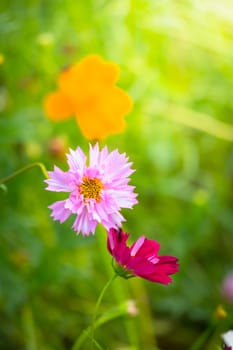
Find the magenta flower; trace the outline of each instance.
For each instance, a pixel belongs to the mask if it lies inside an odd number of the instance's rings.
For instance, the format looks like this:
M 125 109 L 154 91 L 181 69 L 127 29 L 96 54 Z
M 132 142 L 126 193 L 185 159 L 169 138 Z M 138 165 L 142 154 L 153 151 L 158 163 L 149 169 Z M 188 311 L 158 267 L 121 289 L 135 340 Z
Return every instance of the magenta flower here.
M 75 151 L 70 149 L 70 154 L 67 155 L 69 170 L 65 172 L 55 166 L 54 171 L 48 172 L 50 178 L 44 181 L 48 184 L 46 189 L 52 191 L 69 193 L 68 198 L 54 203 L 49 207 L 52 211 L 51 216 L 62 223 L 72 214 L 76 214 L 76 218 L 72 227 L 77 233 L 82 232 L 83 236 L 94 232 L 98 223 L 101 223 L 106 229 L 115 228 L 121 224 L 125 219 L 120 213 L 120 208 L 130 208 L 137 203 L 136 196 L 133 186 L 128 185 L 130 175 L 135 171 L 131 169 L 131 164 L 125 154 L 120 154 L 117 149 L 109 153 L 107 147 L 99 150 L 98 142 L 93 148 L 90 144 L 89 162 L 89 166 L 86 165 L 86 156 L 79 147 Z
M 135 276 L 139 276 L 150 281 L 165 284 L 172 282 L 172 279 L 168 276 L 175 273 L 178 271 L 178 258 L 171 256 L 158 256 L 158 252 L 160 247 L 159 243 L 153 240 L 150 240 L 142 236 L 130 247 L 125 244 L 129 236 L 129 233 L 124 233 L 122 229 L 111 228 L 108 232 L 107 247 L 110 253 L 114 258 L 116 262 L 114 268 L 117 273 L 123 277 L 128 278 Z

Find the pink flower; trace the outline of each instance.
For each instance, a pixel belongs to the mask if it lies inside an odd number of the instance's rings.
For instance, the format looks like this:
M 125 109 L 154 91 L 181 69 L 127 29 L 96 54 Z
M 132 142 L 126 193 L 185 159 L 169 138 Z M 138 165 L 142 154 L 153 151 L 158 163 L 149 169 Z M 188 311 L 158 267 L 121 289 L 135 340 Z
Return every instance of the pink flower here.
M 175 273 L 178 271 L 178 258 L 171 256 L 158 256 L 158 252 L 160 247 L 159 243 L 153 240 L 149 240 L 142 235 L 130 248 L 125 244 L 129 236 L 129 233 L 124 233 L 122 229 L 111 228 L 108 232 L 107 248 L 116 261 L 115 271 L 123 277 L 128 278 L 135 276 L 139 276 L 150 281 L 165 284 L 172 282 L 172 279 L 168 276 Z
M 125 154 L 120 154 L 117 149 L 109 153 L 107 147 L 99 150 L 98 142 L 93 148 L 90 144 L 89 162 L 89 166 L 86 165 L 86 157 L 82 150 L 78 147 L 75 151 L 71 150 L 67 157 L 69 169 L 65 172 L 55 166 L 54 171 L 48 172 L 50 178 L 44 181 L 48 184 L 46 189 L 52 191 L 69 193 L 68 198 L 54 203 L 49 208 L 53 210 L 51 216 L 62 223 L 72 214 L 76 214 L 76 218 L 72 227 L 77 233 L 82 232 L 83 236 L 94 232 L 98 223 L 101 223 L 107 229 L 119 226 L 125 219 L 120 213 L 120 208 L 130 208 L 137 203 L 136 196 L 133 186 L 128 185 L 130 175 L 135 171 L 131 169 L 131 164 Z
M 233 271 L 226 276 L 225 277 L 222 285 L 222 289 L 221 291 L 223 296 L 229 303 L 233 303 Z

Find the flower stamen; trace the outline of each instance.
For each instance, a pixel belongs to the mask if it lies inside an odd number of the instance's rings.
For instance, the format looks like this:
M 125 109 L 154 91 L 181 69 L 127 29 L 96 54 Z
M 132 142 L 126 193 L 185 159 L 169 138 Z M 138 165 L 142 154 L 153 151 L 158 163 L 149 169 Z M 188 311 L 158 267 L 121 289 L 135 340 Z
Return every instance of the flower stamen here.
M 99 202 L 101 198 L 100 195 L 103 188 L 104 187 L 101 181 L 97 178 L 90 179 L 89 177 L 84 177 L 83 176 L 82 183 L 80 186 L 80 194 L 82 194 L 84 198 L 84 201 L 86 201 L 91 198 L 97 200 L 95 201 Z

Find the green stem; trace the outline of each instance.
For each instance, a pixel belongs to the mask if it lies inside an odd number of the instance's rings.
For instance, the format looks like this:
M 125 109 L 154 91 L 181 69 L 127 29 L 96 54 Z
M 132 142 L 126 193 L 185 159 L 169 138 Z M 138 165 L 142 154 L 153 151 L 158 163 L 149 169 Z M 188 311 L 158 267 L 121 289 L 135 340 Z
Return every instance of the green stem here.
M 136 350 L 140 349 L 140 333 L 137 328 L 137 324 L 135 321 L 129 320 L 126 317 L 122 322 L 122 328 L 123 328 L 129 343 L 129 347 Z M 102 260 L 107 274 L 109 277 L 112 276 L 112 267 L 110 263 L 110 259 L 109 255 L 106 251 L 106 231 L 101 224 L 99 225 L 97 237 L 98 242 Z M 123 283 L 126 281 L 124 280 L 120 283 L 116 283 L 113 290 L 113 297 L 116 303 L 120 304 L 124 300 L 131 298 L 129 295 L 131 295 L 131 291 L 129 288 L 130 283 Z
M 30 307 L 31 306 L 26 305 L 22 310 L 22 321 L 25 334 L 25 349 L 28 350 L 37 350 L 36 334 L 34 321 L 32 311 Z
M 3 184 L 9 181 L 22 173 L 27 171 L 35 167 L 39 167 L 46 178 L 49 178 L 47 171 L 44 165 L 45 164 L 43 164 L 39 162 L 34 162 L 36 163 L 32 163 L 18 170 L 12 174 L 5 177 L 1 179 L 0 180 L 0 184 Z
M 94 335 L 95 323 L 99 307 L 105 293 L 108 288 L 115 279 L 117 276 L 117 274 L 114 274 L 112 277 L 106 284 L 102 290 L 99 296 L 96 304 L 95 309 L 92 320 L 92 339 L 94 339 Z
M 113 308 L 98 318 L 95 322 L 95 328 L 97 328 L 117 318 L 128 315 L 128 307 L 127 302 L 125 302 Z M 91 337 L 93 325 L 90 325 L 89 327 L 85 329 L 75 343 L 71 350 L 77 350 L 82 348 L 83 343 L 87 338 L 92 339 L 92 337 Z M 94 339 L 94 343 L 97 348 L 103 350 L 103 349 L 99 343 Z
M 105 293 L 108 288 L 115 279 L 117 276 L 116 274 L 112 276 L 112 277 L 106 284 L 102 290 L 99 296 L 96 304 L 95 309 L 92 320 L 92 322 L 91 326 L 86 329 L 81 335 L 82 336 L 78 337 L 73 346 L 71 350 L 78 350 L 86 338 L 90 335 L 92 342 L 92 347 L 95 341 L 94 338 L 94 331 L 97 326 L 102 324 L 101 319 L 96 322 L 96 319 L 99 307 Z
M 203 347 L 210 337 L 216 328 L 216 324 L 211 323 L 209 326 L 200 336 L 194 343 L 191 347 L 190 350 L 196 350 L 203 349 Z

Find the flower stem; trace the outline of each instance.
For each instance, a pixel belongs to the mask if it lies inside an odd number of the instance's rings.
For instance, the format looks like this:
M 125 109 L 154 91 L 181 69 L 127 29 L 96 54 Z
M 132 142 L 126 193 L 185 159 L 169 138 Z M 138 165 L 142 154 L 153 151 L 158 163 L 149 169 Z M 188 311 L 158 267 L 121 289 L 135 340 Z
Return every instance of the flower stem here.
M 122 327 L 124 331 L 128 341 L 130 348 L 137 350 L 140 348 L 140 342 L 139 338 L 140 336 L 140 332 L 138 332 L 137 323 L 135 321 L 129 320 L 126 318 L 122 320 Z M 101 256 L 103 263 L 105 269 L 108 276 L 112 276 L 112 266 L 110 263 L 110 259 L 109 255 L 106 251 L 106 231 L 101 224 L 99 226 L 99 234 L 96 235 L 99 246 L 99 251 L 101 252 Z M 126 281 L 124 280 L 120 283 L 116 283 L 112 292 L 115 303 L 121 304 L 123 300 L 131 299 L 131 294 L 130 283 L 123 283 Z
M 112 276 L 112 277 L 106 284 L 103 288 L 100 294 L 96 303 L 96 304 L 92 320 L 92 322 L 91 326 L 86 329 L 81 335 L 82 336 L 78 337 L 73 346 L 71 350 L 76 350 L 80 349 L 80 347 L 85 339 L 88 337 L 90 337 L 92 342 L 92 347 L 93 349 L 93 344 L 96 343 L 94 339 L 94 331 L 96 327 L 96 319 L 99 307 L 105 293 L 108 288 L 115 279 L 117 276 L 116 274 Z
M 116 306 L 109 310 L 104 314 L 97 319 L 96 318 L 95 325 L 95 329 L 96 329 L 113 320 L 121 317 L 126 316 L 129 314 L 128 307 L 128 302 L 124 302 L 119 305 Z M 82 345 L 83 343 L 87 338 L 92 340 L 91 335 L 91 334 L 93 326 L 92 324 L 87 328 L 82 332 L 82 333 L 77 339 L 71 350 L 75 350 L 82 349 Z M 97 349 L 104 350 L 102 346 L 94 339 L 93 340 L 94 344 Z
M 92 340 L 94 337 L 94 333 L 95 323 L 99 307 L 105 293 L 108 288 L 115 279 L 117 276 L 117 274 L 114 274 L 106 284 L 102 290 L 99 296 L 96 304 L 95 309 L 92 320 Z
M 212 323 L 210 323 L 209 327 L 206 329 L 194 343 L 191 347 L 190 350 L 196 350 L 203 349 L 203 347 L 209 339 L 214 332 L 216 328 L 216 324 Z
M 37 350 L 36 332 L 35 327 L 32 310 L 31 309 L 29 305 L 26 305 L 22 310 L 22 321 L 25 334 L 25 350 Z
M 46 178 L 48 178 L 49 177 L 46 169 L 43 163 L 37 162 L 33 163 L 32 163 L 18 170 L 12 174 L 5 177 L 1 179 L 0 180 L 0 184 L 3 184 L 7 182 L 16 177 L 22 173 L 27 171 L 35 167 L 39 167 Z

